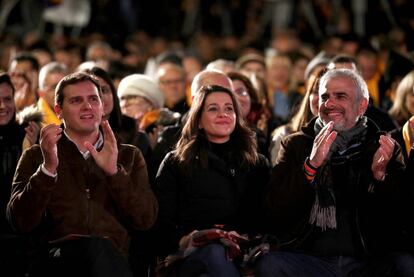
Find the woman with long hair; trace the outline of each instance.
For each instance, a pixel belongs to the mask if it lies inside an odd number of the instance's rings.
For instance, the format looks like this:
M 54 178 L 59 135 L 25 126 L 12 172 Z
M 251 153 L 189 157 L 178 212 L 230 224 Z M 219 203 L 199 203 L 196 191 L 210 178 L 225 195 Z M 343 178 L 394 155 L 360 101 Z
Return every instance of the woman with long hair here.
M 393 105 L 389 111 L 390 116 L 395 120 L 398 125 L 398 127 L 402 127 L 411 117 L 414 113 L 414 70 L 406 75 L 401 81 L 396 90 L 396 94 L 395 99 Z
M 233 260 L 241 249 L 239 243 L 247 238 L 239 234 L 251 235 L 260 231 L 261 221 L 261 202 L 262 190 L 268 179 L 269 166 L 265 157 L 257 153 L 254 134 L 245 124 L 233 91 L 220 86 L 204 86 L 199 90 L 194 99 L 181 135 L 175 149 L 167 155 L 161 165 L 157 175 L 154 189 L 159 200 L 159 220 L 156 228 L 157 240 L 161 257 L 175 252 L 184 259 L 175 271 L 181 276 L 187 276 L 205 274 L 212 276 L 239 276 L 238 270 Z M 170 259 L 178 255 L 169 255 Z

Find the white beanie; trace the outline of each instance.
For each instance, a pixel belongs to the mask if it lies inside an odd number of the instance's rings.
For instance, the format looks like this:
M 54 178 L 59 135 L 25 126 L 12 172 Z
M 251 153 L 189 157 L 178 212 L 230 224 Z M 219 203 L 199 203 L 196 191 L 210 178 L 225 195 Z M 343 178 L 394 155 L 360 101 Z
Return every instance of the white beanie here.
M 117 93 L 119 98 L 126 96 L 140 96 L 144 98 L 150 102 L 154 107 L 156 109 L 162 108 L 164 105 L 164 96 L 156 83 L 153 79 L 145 75 L 141 74 L 133 74 L 123 78 L 120 82 L 118 88 Z

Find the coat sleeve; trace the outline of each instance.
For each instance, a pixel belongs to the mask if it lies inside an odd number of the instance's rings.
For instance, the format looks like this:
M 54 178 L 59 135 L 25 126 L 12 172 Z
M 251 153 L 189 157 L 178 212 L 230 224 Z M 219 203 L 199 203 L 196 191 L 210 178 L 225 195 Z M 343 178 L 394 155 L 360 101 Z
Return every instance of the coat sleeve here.
M 172 152 L 169 152 L 161 164 L 155 180 L 155 185 L 154 189 L 159 202 L 160 210 L 158 219 L 155 228 L 155 235 L 158 243 L 157 248 L 161 255 L 165 256 L 178 249 L 178 244 L 182 235 L 178 229 L 177 215 L 179 203 L 179 184 L 184 181 L 178 172 L 180 172 L 176 162 L 173 157 Z
M 150 228 L 154 223 L 156 219 L 158 211 L 158 204 L 154 194 L 150 187 L 148 177 L 147 168 L 143 157 L 139 149 L 132 145 L 128 146 L 124 145 L 120 149 L 118 159 L 118 165 L 119 169 L 116 175 L 108 177 L 109 190 L 112 197 L 116 203 L 122 217 L 136 230 L 145 230 Z
M 276 234 L 292 232 L 292 228 L 296 228 L 295 226 L 309 216 L 310 208 L 313 202 L 314 196 L 314 190 L 306 180 L 303 169 L 303 165 L 311 146 L 312 140 L 307 140 L 302 136 L 292 135 L 282 140 L 281 147 L 276 165 L 272 169 L 270 181 L 266 190 L 265 197 L 265 202 L 266 226 L 270 233 Z
M 41 171 L 40 166 L 43 160 L 40 148 L 37 145 L 24 152 L 20 159 L 15 173 L 10 200 L 7 207 L 7 215 L 9 220 L 14 228 L 21 232 L 29 232 L 39 225 L 44 214 L 50 198 L 55 187 L 55 178 L 49 176 Z

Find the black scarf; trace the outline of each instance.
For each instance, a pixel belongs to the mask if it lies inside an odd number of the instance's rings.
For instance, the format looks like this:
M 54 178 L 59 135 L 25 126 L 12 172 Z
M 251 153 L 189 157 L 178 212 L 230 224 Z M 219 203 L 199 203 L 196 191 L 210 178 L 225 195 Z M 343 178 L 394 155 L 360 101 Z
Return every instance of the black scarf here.
M 365 136 L 367 131 L 367 118 L 363 115 L 358 121 L 355 126 L 348 130 L 342 132 L 338 132 L 337 136 L 330 149 L 326 163 L 320 167 L 314 180 L 316 188 L 315 200 L 310 214 L 309 223 L 310 223 L 319 227 L 324 231 L 328 228 L 333 229 L 337 229 L 336 212 L 336 202 L 334 193 L 330 160 L 333 154 L 339 152 L 341 153 L 353 146 L 361 143 Z M 315 136 L 319 133 L 324 126 L 323 122 L 318 118 L 314 124 Z

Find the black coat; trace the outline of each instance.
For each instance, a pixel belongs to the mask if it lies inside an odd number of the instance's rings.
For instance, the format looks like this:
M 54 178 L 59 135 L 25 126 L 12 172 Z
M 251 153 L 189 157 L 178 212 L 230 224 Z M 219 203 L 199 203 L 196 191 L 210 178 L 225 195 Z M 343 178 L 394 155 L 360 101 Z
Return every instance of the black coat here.
M 24 126 L 20 125 L 13 121 L 13 122 L 3 126 L 0 126 L 0 157 L 1 161 L 0 168 L 0 216 L 0 233 L 8 233 L 12 231 L 7 221 L 5 214 L 7 204 L 10 198 L 12 182 L 16 167 L 22 152 L 22 145 L 25 134 Z
M 362 255 L 389 249 L 400 246 L 399 229 L 394 225 L 396 212 L 393 205 L 398 199 L 398 195 L 401 173 L 404 167 L 399 146 L 395 146 L 394 155 L 387 167 L 387 175 L 384 182 L 376 182 L 372 175 L 371 166 L 374 153 L 378 147 L 379 129 L 372 121 L 368 120 L 367 133 L 360 146 L 344 153 L 338 157 L 342 162 L 332 166 L 333 187 L 341 187 L 347 196 L 342 199 L 348 199 L 346 203 L 337 204 L 337 215 L 342 206 L 353 211 L 352 215 L 351 232 L 356 239 L 355 247 L 360 250 Z M 315 231 L 321 232 L 319 228 L 308 223 L 311 209 L 314 202 L 316 190 L 310 186 L 304 175 L 303 163 L 310 154 L 315 136 L 314 128 L 315 118 L 300 131 L 286 137 L 282 142 L 280 153 L 277 163 L 273 169 L 270 183 L 266 195 L 266 207 L 268 227 L 269 232 L 276 235 L 286 249 L 296 249 L 303 250 L 304 245 Z M 369 186 L 374 184 L 374 192 L 369 192 Z
M 212 151 L 208 151 L 208 167 L 204 168 L 197 159 L 191 167 L 185 167 L 175 159 L 172 151 L 167 155 L 161 165 L 157 175 L 154 189 L 159 202 L 159 216 L 156 230 L 157 241 L 160 245 L 161 255 L 166 255 L 177 250 L 179 239 L 194 230 L 213 228 L 217 224 L 224 225 L 225 230 L 235 230 L 241 233 L 252 233 L 260 231 L 262 211 L 260 209 L 263 190 L 264 186 L 267 182 L 269 174 L 269 162 L 261 155 L 257 164 L 248 168 L 242 168 L 231 162 L 226 162 Z
M 391 136 L 397 141 L 401 147 L 403 156 L 406 167 L 404 173 L 404 179 L 400 186 L 402 186 L 401 193 L 400 201 L 396 203 L 398 208 L 400 209 L 400 219 L 403 232 L 406 249 L 412 253 L 414 253 L 414 221 L 411 219 L 413 215 L 414 207 L 414 188 L 413 184 L 414 176 L 414 150 L 412 147 L 409 155 L 405 147 L 405 143 L 402 132 L 402 128 L 390 132 Z

